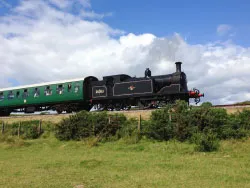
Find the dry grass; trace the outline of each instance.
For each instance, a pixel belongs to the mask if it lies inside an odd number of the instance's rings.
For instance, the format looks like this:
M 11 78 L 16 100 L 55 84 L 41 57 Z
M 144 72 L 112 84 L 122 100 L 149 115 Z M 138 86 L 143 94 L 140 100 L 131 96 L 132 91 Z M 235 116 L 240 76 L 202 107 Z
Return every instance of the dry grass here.
M 250 108 L 249 107 L 245 107 L 241 106 L 242 107 L 226 107 L 227 113 L 231 114 L 235 113 L 239 111 L 240 112 L 244 110 L 242 109 L 245 109 L 250 110 Z
M 136 111 L 126 111 L 110 112 L 111 113 L 122 113 L 128 118 L 137 118 L 135 119 L 139 118 L 140 114 L 141 116 L 141 118 L 145 120 L 151 119 L 150 118 L 150 116 L 152 112 L 152 110 L 140 110 Z
M 69 117 L 69 114 L 63 114 L 59 115 L 33 115 L 17 116 L 1 117 L 0 116 L 0 121 L 5 121 L 3 122 L 10 123 L 24 121 L 39 120 L 46 121 L 54 123 L 58 123 L 60 121 L 64 118 Z
M 0 121 L 3 121 L 7 123 L 19 122 L 22 121 L 39 120 L 46 121 L 54 123 L 57 123 L 62 120 L 62 119 L 70 116 L 70 114 L 61 114 L 59 115 L 32 115 L 18 116 L 0 117 Z M 146 111 L 127 111 L 111 112 L 108 113 L 122 113 L 128 118 L 138 118 L 140 114 L 142 118 L 142 119 L 147 120 L 149 119 L 152 111 L 148 111 L 150 110 Z

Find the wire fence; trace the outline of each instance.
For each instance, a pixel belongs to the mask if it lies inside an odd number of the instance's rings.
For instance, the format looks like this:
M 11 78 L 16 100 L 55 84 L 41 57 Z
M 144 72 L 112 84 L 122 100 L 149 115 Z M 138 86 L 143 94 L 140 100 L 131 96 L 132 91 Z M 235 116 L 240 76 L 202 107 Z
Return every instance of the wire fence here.
M 37 138 L 46 131 L 49 131 L 53 129 L 54 127 L 55 126 L 51 123 L 40 120 L 34 120 L 30 121 L 21 121 L 10 123 L 9 123 L 2 121 L 0 122 L 1 130 L 1 134 L 4 135 L 9 135 L 16 136 L 24 138 Z

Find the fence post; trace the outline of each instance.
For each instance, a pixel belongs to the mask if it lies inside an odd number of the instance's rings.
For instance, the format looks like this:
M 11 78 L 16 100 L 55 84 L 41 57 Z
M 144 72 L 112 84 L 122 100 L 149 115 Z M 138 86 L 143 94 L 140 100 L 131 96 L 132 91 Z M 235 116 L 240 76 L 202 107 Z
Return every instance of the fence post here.
M 170 112 L 169 114 L 169 119 L 170 123 L 172 121 L 172 117 Z
M 4 133 L 4 132 L 5 126 L 4 128 L 5 124 L 4 126 L 4 121 L 2 121 L 2 130 L 1 131 L 3 135 Z
M 141 124 L 141 114 L 139 115 L 138 124 L 138 131 L 140 134 Z
M 20 138 L 20 132 L 21 126 L 21 122 L 19 122 L 18 131 L 18 138 Z
M 111 124 L 111 117 L 109 116 L 108 124 Z
M 41 134 L 42 130 L 42 120 L 39 120 L 39 127 L 38 131 L 39 135 Z

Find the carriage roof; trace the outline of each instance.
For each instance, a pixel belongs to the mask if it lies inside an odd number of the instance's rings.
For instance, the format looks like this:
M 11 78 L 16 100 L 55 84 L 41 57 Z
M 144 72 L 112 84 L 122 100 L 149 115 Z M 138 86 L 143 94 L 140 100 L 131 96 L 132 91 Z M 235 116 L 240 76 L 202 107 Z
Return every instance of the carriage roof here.
M 51 85 L 66 83 L 73 82 L 82 81 L 86 78 L 82 77 L 84 78 L 80 78 L 72 79 L 64 80 L 49 82 L 45 82 L 37 84 L 27 85 L 23 85 L 15 87 L 4 88 L 0 88 L 0 92 L 3 91 L 15 90 L 27 88 L 37 87 Z

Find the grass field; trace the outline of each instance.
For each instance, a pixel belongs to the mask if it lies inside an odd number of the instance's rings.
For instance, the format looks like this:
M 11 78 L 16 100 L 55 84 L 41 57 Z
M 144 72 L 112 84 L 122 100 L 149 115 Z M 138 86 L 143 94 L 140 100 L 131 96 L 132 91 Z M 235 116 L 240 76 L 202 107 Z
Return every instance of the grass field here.
M 86 142 L 77 142 L 73 141 L 67 142 L 61 142 L 57 140 L 52 136 L 35 140 L 23 141 L 14 140 L 10 139 L 6 142 L 0 142 L 0 187 L 76 187 L 80 188 L 93 187 L 120 187 L 197 187 L 250 187 L 250 139 L 245 141 L 223 141 L 220 151 L 213 153 L 204 153 L 194 152 L 193 145 L 171 141 L 172 142 L 156 142 L 144 140 L 137 144 L 128 145 L 121 141 L 112 142 L 99 144 L 99 146 L 90 148 Z

